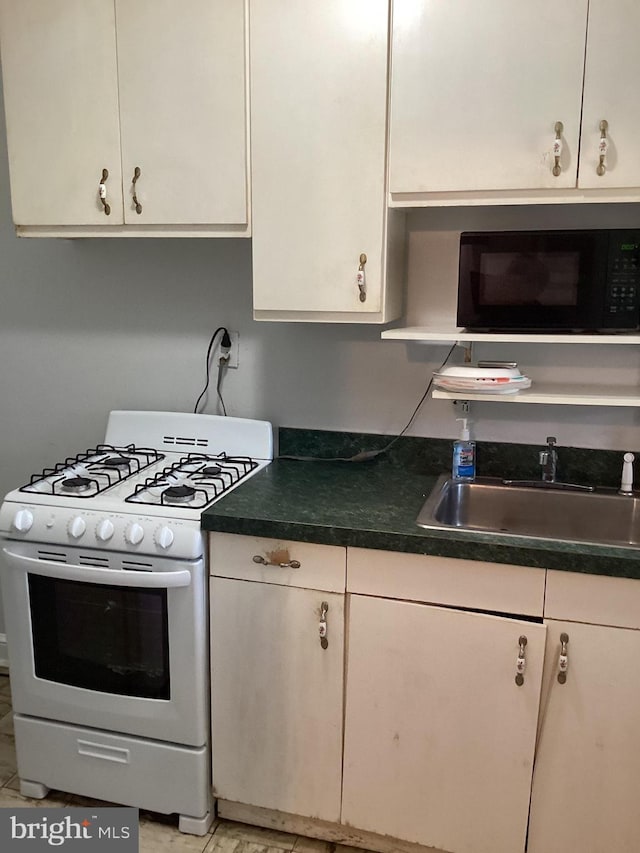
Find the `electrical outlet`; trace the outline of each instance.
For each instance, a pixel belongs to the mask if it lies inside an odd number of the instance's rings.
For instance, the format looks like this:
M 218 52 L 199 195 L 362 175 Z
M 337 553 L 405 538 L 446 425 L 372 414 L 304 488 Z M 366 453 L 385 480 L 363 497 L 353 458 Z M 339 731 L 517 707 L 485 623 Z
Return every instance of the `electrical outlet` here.
M 238 368 L 239 362 L 239 332 L 235 331 L 229 331 L 229 336 L 231 340 L 231 348 L 228 350 L 229 358 L 227 365 L 228 368 Z M 219 357 L 227 353 L 219 345 L 218 352 Z

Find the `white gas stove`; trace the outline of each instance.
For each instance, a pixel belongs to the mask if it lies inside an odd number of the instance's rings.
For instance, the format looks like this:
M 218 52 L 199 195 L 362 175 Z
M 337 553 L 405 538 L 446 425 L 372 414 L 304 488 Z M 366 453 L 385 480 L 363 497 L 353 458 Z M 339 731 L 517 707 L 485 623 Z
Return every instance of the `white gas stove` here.
M 54 545 L 91 547 L 110 552 L 136 553 L 194 560 L 202 554 L 203 542 L 200 532 L 200 517 L 202 510 L 268 464 L 273 456 L 272 426 L 263 421 L 215 416 L 156 412 L 115 411 L 110 414 L 104 443 L 32 476 L 30 482 L 6 495 L 0 514 L 0 535 L 21 541 L 44 542 Z
M 0 510 L 1 578 L 7 628 L 18 767 L 22 793 L 42 799 L 51 788 L 165 813 L 178 812 L 181 830 L 203 835 L 212 821 L 208 659 L 209 618 L 205 537 L 199 526 L 202 510 L 269 464 L 273 455 L 272 426 L 264 421 L 180 413 L 117 411 L 110 414 L 104 443 L 32 476 L 28 483 L 8 493 Z

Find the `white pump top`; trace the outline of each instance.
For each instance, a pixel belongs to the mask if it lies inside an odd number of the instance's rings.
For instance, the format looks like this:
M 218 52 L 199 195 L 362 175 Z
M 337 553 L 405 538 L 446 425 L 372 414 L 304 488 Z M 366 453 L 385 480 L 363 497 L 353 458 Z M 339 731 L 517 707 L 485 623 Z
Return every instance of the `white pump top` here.
M 470 432 L 468 427 L 468 423 L 469 419 L 467 418 L 456 418 L 456 421 L 462 422 L 462 426 L 461 430 L 460 439 L 467 442 L 470 438 Z

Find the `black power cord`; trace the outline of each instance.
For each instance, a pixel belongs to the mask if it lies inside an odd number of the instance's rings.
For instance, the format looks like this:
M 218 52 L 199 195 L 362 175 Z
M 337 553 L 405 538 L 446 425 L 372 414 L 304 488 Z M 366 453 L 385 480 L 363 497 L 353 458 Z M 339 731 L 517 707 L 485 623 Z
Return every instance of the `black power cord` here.
M 224 415 L 227 415 L 226 409 L 221 392 L 221 386 L 223 369 L 227 367 L 229 359 L 229 351 L 232 345 L 228 330 L 224 327 L 218 327 L 211 337 L 208 347 L 206 357 L 206 381 L 203 389 L 194 406 L 194 413 L 198 413 L 198 407 L 201 401 L 207 392 L 210 380 L 210 360 L 215 340 L 220 333 L 223 333 L 220 344 L 221 350 L 227 350 L 227 354 L 220 357 L 218 365 L 218 376 L 216 386 L 217 394 L 221 404 Z
M 277 458 L 287 460 L 313 462 L 328 462 L 332 461 L 347 462 L 359 462 L 370 461 L 387 452 L 406 432 L 413 422 L 428 395 L 433 383 L 433 374 L 425 390 L 417 404 L 410 418 L 400 433 L 396 436 L 383 448 L 376 450 L 367 450 L 361 451 L 350 457 L 312 457 L 304 456 L 282 455 Z M 439 369 L 440 370 L 446 365 L 457 344 L 453 343 Z

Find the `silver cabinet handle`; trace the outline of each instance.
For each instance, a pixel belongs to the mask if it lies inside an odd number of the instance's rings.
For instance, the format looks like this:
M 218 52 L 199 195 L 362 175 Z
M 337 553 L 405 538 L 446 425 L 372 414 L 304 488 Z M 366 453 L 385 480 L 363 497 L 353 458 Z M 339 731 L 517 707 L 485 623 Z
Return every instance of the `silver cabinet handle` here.
M 566 682 L 568 666 L 568 660 L 567 645 L 569 641 L 569 637 L 567 633 L 563 632 L 560 637 L 561 648 L 558 661 L 558 670 L 557 679 L 560 684 L 565 684 Z
M 107 200 L 107 193 L 106 184 L 109 174 L 108 169 L 103 168 L 98 190 L 99 192 L 99 198 L 103 206 L 104 212 L 107 217 L 111 212 L 111 208 Z
M 264 557 L 260 555 L 253 555 L 253 562 L 259 564 L 267 566 L 274 566 L 282 568 L 290 568 L 297 569 L 301 567 L 301 563 L 296 560 L 290 560 L 286 562 L 272 562 L 268 560 Z
M 599 127 L 601 134 L 599 145 L 599 162 L 596 168 L 597 176 L 603 176 L 606 171 L 605 159 L 608 149 L 608 137 L 607 139 L 608 123 L 606 120 L 601 120 Z
M 522 686 L 524 683 L 524 674 L 526 666 L 526 662 L 525 651 L 527 643 L 527 638 L 524 634 L 519 637 L 519 650 L 516 665 L 516 671 L 515 682 L 517 686 Z
M 319 626 L 319 632 L 320 642 L 322 649 L 328 649 L 327 622 L 327 614 L 329 607 L 328 602 L 324 601 L 321 604 L 321 608 Z
M 136 190 L 136 184 L 141 174 L 140 168 L 137 165 L 134 170 L 134 174 L 132 180 L 133 198 L 132 196 L 135 207 L 136 214 L 142 214 L 142 206 L 139 201 L 137 197 Z
M 562 152 L 562 140 L 563 124 L 561 121 L 557 121 L 555 125 L 555 138 L 553 146 L 554 164 L 552 170 L 552 174 L 556 177 L 560 176 L 561 170 L 560 160 Z
M 367 297 L 366 290 L 366 284 L 365 267 L 367 260 L 367 256 L 365 253 L 361 253 L 359 259 L 359 264 L 356 279 L 357 285 L 359 289 L 359 298 L 360 302 L 365 302 Z

